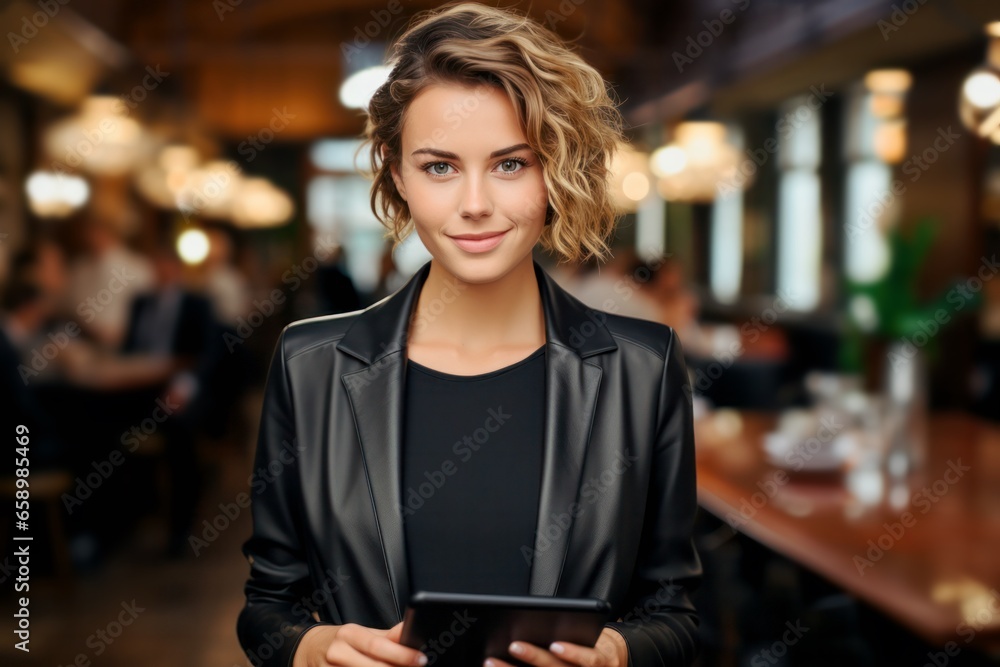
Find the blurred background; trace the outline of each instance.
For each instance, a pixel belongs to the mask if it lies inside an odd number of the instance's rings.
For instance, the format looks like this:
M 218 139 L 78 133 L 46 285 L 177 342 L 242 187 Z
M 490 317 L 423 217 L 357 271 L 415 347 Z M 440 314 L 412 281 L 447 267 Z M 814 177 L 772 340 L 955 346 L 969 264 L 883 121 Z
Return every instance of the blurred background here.
M 973 0 L 536 0 L 516 6 L 573 42 L 613 87 L 629 125 L 630 145 L 612 163 L 621 217 L 610 262 L 567 267 L 539 250 L 537 258 L 565 288 L 596 309 L 668 323 L 681 334 L 694 391 L 700 508 L 697 539 L 707 575 L 696 601 L 702 614 L 703 665 L 997 665 L 1000 639 L 1000 146 L 1000 4 Z M 0 472 L 2 550 L 3 664 L 232 666 L 249 664 L 234 637 L 248 567 L 238 548 L 249 534 L 252 458 L 267 362 L 281 328 L 293 319 L 361 309 L 392 293 L 430 258 L 415 234 L 393 253 L 369 207 L 366 154 L 356 155 L 368 97 L 383 80 L 386 45 L 417 11 L 440 4 L 421 0 L 146 0 L 16 0 L 0 6 L 0 349 L 4 427 L 10 448 Z M 17 423 L 30 430 L 30 516 L 14 512 L 19 498 Z M 18 556 L 31 535 L 29 578 Z M 30 626 L 30 654 L 14 646 Z

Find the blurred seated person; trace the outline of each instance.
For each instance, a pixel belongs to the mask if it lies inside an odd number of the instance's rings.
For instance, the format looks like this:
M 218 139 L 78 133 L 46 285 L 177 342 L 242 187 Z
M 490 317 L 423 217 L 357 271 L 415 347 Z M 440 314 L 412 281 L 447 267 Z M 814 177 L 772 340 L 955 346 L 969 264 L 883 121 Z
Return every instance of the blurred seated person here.
M 243 343 L 247 319 L 255 310 L 250 284 L 245 274 L 237 265 L 232 232 L 217 226 L 208 226 L 205 231 L 209 238 L 209 253 L 199 267 L 199 284 L 211 303 L 224 349 L 219 354 L 219 364 L 215 367 L 212 380 L 213 419 L 204 421 L 202 425 L 207 436 L 219 438 L 227 435 L 238 416 L 237 407 L 252 382 L 255 361 Z
M 766 409 L 775 407 L 780 400 L 780 389 L 788 355 L 787 335 L 764 311 L 755 317 L 740 318 L 733 322 L 701 323 L 701 305 L 698 297 L 688 284 L 682 263 L 675 257 L 664 256 L 633 265 L 629 272 L 637 278 L 642 290 L 658 305 L 658 320 L 676 330 L 683 346 L 695 391 L 715 405 L 722 406 Z
M 698 324 L 699 303 L 695 294 L 688 288 L 682 264 L 675 258 L 670 256 L 662 256 L 647 260 L 636 260 L 630 268 L 630 274 L 634 276 L 644 295 L 654 303 L 657 313 L 656 320 L 674 328 L 686 349 L 691 346 L 692 351 L 697 348 L 700 331 Z
M 613 249 L 613 254 L 609 261 L 603 264 L 593 258 L 581 265 L 579 272 L 570 278 L 564 286 L 571 294 L 591 308 L 620 315 L 655 321 L 661 319 L 658 306 L 651 296 L 642 288 L 642 284 L 649 276 L 635 269 L 642 267 L 643 263 L 634 250 L 628 247 L 618 246 Z
M 81 323 L 87 319 L 73 312 L 69 318 L 62 317 L 58 307 L 64 302 L 69 281 L 63 249 L 51 239 L 41 237 L 32 241 L 13 257 L 11 271 L 22 283 L 34 286 L 39 292 L 40 300 L 45 303 L 45 320 L 34 330 L 31 340 L 24 341 L 22 358 L 24 365 L 22 372 L 28 381 L 40 384 L 48 382 L 69 382 L 81 387 L 97 390 L 123 390 L 150 385 L 169 377 L 174 361 L 155 357 L 142 357 L 138 355 L 122 357 L 87 338 Z
M 183 264 L 171 248 L 161 248 L 153 255 L 153 262 L 156 282 L 152 290 L 141 293 L 132 301 L 125 337 L 120 352 L 125 355 L 140 355 L 144 357 L 175 360 L 176 371 L 166 384 L 164 396 L 193 427 L 204 416 L 210 396 L 207 391 L 214 367 L 219 359 L 219 328 L 211 302 L 205 297 L 187 289 L 183 283 Z
M 333 314 L 349 312 L 360 309 L 362 305 L 360 297 L 353 281 L 346 270 L 345 249 L 339 244 L 329 251 L 330 256 L 320 264 L 317 270 L 316 286 L 318 299 L 319 314 Z
M 111 350 L 120 347 L 127 326 L 128 306 L 135 295 L 150 288 L 153 283 L 153 273 L 147 258 L 129 247 L 110 223 L 92 219 L 84 222 L 80 229 L 84 254 L 77 258 L 68 269 L 70 279 L 67 286 L 64 305 L 68 317 L 75 319 L 88 338 Z M 108 293 L 113 294 L 113 298 L 99 298 Z
M 45 411 L 31 382 L 32 376 L 24 362 L 30 345 L 43 328 L 51 313 L 51 305 L 47 301 L 41 287 L 25 275 L 15 271 L 5 287 L 0 304 L 0 397 L 3 407 L 5 433 L 29 436 L 30 465 L 32 469 L 58 468 L 66 450 L 52 427 L 55 415 Z M 13 474 L 15 456 L 5 456 L 0 471 L 4 475 Z
M 98 564 L 105 548 L 126 535 L 130 520 L 138 517 L 137 495 L 145 488 L 134 463 L 128 463 L 133 474 L 110 476 L 93 489 L 90 483 L 96 465 L 105 464 L 115 455 L 121 455 L 128 427 L 151 414 L 152 404 L 141 390 L 157 391 L 175 372 L 175 359 L 138 354 L 122 356 L 85 336 L 76 315 L 64 320 L 61 309 L 67 285 L 64 255 L 60 246 L 48 237 L 35 238 L 11 260 L 11 279 L 3 293 L 0 345 L 0 373 L 6 416 L 28 427 L 31 438 L 31 465 L 34 469 L 55 468 L 67 470 L 74 480 L 73 489 L 62 497 L 75 565 L 85 569 Z
M 197 436 L 212 412 L 211 387 L 221 354 L 221 332 L 209 300 L 187 289 L 182 282 L 183 266 L 170 245 L 157 250 L 153 257 L 156 284 L 153 290 L 137 296 L 132 305 L 122 353 L 150 355 L 173 359 L 177 364 L 177 371 L 154 392 L 147 395 L 147 412 L 152 411 L 158 402 L 169 415 L 162 425 L 166 443 L 166 457 L 171 479 L 168 554 L 178 557 L 184 550 L 201 491 L 202 479 L 195 442 Z
M 234 328 L 240 318 L 246 318 L 252 309 L 250 285 L 244 273 L 236 266 L 233 242 L 230 232 L 217 227 L 208 227 L 205 231 L 209 239 L 209 252 L 200 267 L 202 283 L 206 294 L 212 303 L 218 320 L 229 328 Z

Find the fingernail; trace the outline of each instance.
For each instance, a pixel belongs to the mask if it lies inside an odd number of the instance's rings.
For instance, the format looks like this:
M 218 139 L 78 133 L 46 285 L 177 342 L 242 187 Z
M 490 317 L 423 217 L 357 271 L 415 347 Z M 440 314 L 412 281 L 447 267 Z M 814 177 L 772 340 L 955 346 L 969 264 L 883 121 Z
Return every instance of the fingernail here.
M 515 654 L 521 654 L 524 652 L 524 648 L 520 644 L 516 643 L 512 643 L 509 647 L 510 651 Z
M 426 665 L 428 661 L 428 657 L 424 654 L 420 654 L 416 659 L 416 663 L 421 666 Z
M 495 662 L 491 659 L 486 659 L 484 662 L 485 667 L 495 667 Z
M 560 644 L 556 643 L 552 643 L 549 648 L 550 651 L 561 654 L 565 652 L 565 647 Z

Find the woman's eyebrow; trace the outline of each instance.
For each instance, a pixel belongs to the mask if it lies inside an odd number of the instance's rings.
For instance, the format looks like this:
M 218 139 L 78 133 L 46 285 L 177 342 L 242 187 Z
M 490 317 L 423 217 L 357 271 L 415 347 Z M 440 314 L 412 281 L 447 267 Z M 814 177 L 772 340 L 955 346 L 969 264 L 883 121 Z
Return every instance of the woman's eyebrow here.
M 411 156 L 416 155 L 421 153 L 428 154 L 443 158 L 456 160 L 460 157 L 454 153 L 432 148 L 421 148 L 412 152 Z M 525 143 L 521 143 L 512 146 L 494 151 L 489 156 L 490 159 L 494 158 L 524 149 L 530 149 L 529 145 Z

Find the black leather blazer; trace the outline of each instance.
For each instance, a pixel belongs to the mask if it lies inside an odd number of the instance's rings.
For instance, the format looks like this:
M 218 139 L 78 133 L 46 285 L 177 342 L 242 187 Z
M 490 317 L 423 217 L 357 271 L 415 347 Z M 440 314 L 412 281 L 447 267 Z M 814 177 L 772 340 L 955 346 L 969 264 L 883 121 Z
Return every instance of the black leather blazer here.
M 250 564 L 245 603 L 237 622 L 238 639 L 254 665 L 288 667 L 303 631 L 320 622 L 388 628 L 402 620 L 410 592 L 403 531 L 400 463 L 406 339 L 413 310 L 430 267 L 429 260 L 402 288 L 363 310 L 296 321 L 284 328 L 271 358 L 251 486 L 253 532 L 242 548 Z M 664 324 L 592 310 L 564 290 L 534 261 L 545 317 L 546 392 L 543 473 L 535 543 L 531 551 L 530 595 L 596 597 L 609 601 L 616 620 L 607 624 L 625 636 L 632 667 L 689 665 L 697 651 L 697 615 L 689 596 L 701 579 L 701 565 L 690 534 L 697 505 L 691 395 L 682 349 L 674 330 Z M 444 307 L 456 294 L 436 295 Z

